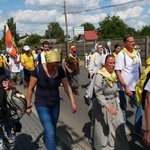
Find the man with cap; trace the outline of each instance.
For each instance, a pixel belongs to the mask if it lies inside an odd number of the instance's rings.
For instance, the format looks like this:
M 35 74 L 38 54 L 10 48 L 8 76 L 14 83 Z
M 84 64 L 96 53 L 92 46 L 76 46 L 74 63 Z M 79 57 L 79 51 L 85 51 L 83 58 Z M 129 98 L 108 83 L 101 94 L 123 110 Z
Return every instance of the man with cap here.
M 30 76 L 33 70 L 35 69 L 36 63 L 34 55 L 32 55 L 32 53 L 30 51 L 30 47 L 27 45 L 26 44 L 23 48 L 24 53 L 21 57 L 21 63 L 23 67 L 24 75 L 24 79 L 26 83 L 27 88 L 28 87 L 30 79 Z
M 65 67 L 68 80 L 71 86 L 72 90 L 75 95 L 79 95 L 78 89 L 79 85 L 78 76 L 80 72 L 79 61 L 78 57 L 76 55 L 76 48 L 75 46 L 71 46 L 69 55 L 67 56 L 64 63 L 64 67 Z

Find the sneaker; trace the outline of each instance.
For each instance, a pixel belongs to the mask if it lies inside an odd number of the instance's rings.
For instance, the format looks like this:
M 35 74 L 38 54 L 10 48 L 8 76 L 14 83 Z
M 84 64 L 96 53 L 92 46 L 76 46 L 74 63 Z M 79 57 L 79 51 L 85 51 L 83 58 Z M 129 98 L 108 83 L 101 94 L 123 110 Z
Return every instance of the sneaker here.
M 143 129 L 139 130 L 139 131 L 134 129 L 133 132 L 133 133 L 141 138 L 143 138 L 145 131 Z
M 126 135 L 130 135 L 131 133 L 130 129 L 126 126 L 125 127 L 125 131 Z

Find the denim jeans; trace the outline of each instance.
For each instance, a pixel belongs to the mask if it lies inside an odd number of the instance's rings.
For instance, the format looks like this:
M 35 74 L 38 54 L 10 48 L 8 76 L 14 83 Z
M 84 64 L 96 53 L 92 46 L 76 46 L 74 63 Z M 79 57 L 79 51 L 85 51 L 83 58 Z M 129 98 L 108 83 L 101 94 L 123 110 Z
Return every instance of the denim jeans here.
M 48 107 L 44 106 L 36 106 L 36 108 L 39 118 L 44 129 L 45 141 L 45 143 L 47 150 L 56 150 L 56 143 L 55 139 L 56 135 L 56 128 L 58 120 L 60 109 L 60 103 L 58 104 L 57 105 Z
M 144 115 L 144 111 L 141 105 L 139 105 L 137 101 L 135 92 L 133 90 L 133 97 L 131 98 L 127 95 L 126 94 L 124 91 L 119 91 L 120 101 L 120 106 L 122 110 L 124 119 L 124 123 L 126 124 L 126 111 L 127 105 L 130 99 L 131 100 L 135 100 L 133 101 L 135 106 L 136 106 L 136 112 L 134 122 L 134 129 L 138 131 L 140 131 L 142 127 L 142 116 Z

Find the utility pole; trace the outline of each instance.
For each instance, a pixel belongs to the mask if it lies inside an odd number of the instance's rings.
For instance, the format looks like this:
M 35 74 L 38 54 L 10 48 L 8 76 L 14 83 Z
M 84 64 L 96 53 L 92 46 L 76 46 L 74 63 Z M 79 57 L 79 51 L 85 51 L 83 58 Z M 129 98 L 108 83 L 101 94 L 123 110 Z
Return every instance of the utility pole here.
M 66 8 L 66 4 L 64 0 L 64 11 L 65 19 L 66 33 L 66 56 L 70 55 L 69 54 L 69 49 L 68 36 L 68 28 L 67 19 Z

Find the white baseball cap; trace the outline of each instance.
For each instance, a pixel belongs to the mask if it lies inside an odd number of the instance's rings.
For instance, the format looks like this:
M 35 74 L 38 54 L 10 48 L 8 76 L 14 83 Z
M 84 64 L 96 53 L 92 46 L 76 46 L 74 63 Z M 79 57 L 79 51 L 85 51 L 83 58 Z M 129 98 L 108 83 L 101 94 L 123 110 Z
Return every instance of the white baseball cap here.
M 27 45 L 26 44 L 23 48 L 23 50 L 28 51 L 30 50 L 30 47 Z

